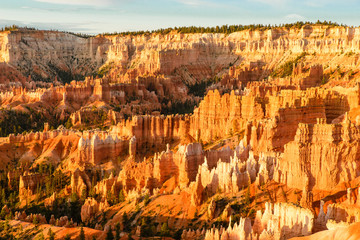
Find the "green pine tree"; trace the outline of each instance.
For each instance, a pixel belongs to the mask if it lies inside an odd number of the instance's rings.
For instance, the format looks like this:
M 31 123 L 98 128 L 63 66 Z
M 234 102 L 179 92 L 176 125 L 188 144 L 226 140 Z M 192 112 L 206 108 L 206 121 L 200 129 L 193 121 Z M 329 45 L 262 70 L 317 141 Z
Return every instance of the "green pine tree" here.
M 85 240 L 85 234 L 82 226 L 81 228 L 79 238 L 79 240 Z
M 130 231 L 129 224 L 129 219 L 126 212 L 124 212 L 122 218 L 123 230 L 126 232 Z
M 118 222 L 115 226 L 115 240 L 120 240 L 120 223 Z
M 112 231 L 111 226 L 110 226 L 107 232 L 106 236 L 106 240 L 114 240 L 114 237 Z
M 168 226 L 167 222 L 164 222 L 161 228 L 161 230 L 160 235 L 163 236 L 169 236 L 170 230 Z
M 124 190 L 120 190 L 119 195 L 119 203 L 120 203 L 125 201 L 125 197 L 123 191 Z
M 48 232 L 48 239 L 51 240 L 55 240 L 55 234 L 56 233 L 52 232 L 51 227 Z
M 45 240 L 45 238 L 43 233 L 42 233 L 35 239 L 40 240 Z

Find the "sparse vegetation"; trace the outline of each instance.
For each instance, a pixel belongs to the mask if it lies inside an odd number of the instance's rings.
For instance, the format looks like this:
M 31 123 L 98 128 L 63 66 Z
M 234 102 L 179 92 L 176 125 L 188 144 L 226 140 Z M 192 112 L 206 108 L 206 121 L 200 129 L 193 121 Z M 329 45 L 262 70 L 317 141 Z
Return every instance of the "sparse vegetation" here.
M 79 81 L 83 81 L 85 78 L 85 76 L 80 74 L 74 73 L 70 70 L 72 69 L 62 69 L 57 66 L 53 64 L 49 63 L 48 65 L 51 70 L 58 76 L 60 81 L 64 84 L 69 83 L 74 80 Z M 44 80 L 40 77 L 41 79 L 39 80 Z
M 346 51 L 346 46 L 340 59 L 348 60 L 344 66 L 335 61 L 340 50 L 331 52 L 332 64 L 323 52 L 318 57 L 328 60 L 322 81 L 316 77 L 315 90 L 297 90 L 296 94 L 289 94 L 297 87 L 284 85 L 276 86 L 277 81 L 266 81 L 271 71 L 268 62 L 269 56 L 265 56 L 266 64 L 260 60 L 248 63 L 245 57 L 237 64 L 234 56 L 220 64 L 211 67 L 214 76 L 200 81 L 190 74 L 190 79 L 181 79 L 176 71 L 171 72 L 173 76 L 150 74 L 137 78 L 136 84 L 131 77 L 113 82 L 112 62 L 92 73 L 109 81 L 109 85 L 91 85 L 56 87 L 42 95 L 42 89 L 29 97 L 21 91 L 19 105 L 14 101 L 6 105 L 7 109 L 0 109 L 0 136 L 42 130 L 45 122 L 49 122 L 50 128 L 55 128 L 61 123 L 74 131 L 63 130 L 25 135 L 17 138 L 2 138 L 1 160 L 6 164 L 0 172 L 0 239 L 55 239 L 54 231 L 59 235 L 64 234 L 41 225 L 44 219 L 50 224 L 74 228 L 63 239 L 92 239 L 88 236 L 89 227 L 93 240 L 100 234 L 110 240 L 134 236 L 142 238 L 169 238 L 180 239 L 184 229 L 196 230 L 213 227 L 228 227 L 231 218 L 233 224 L 243 218 L 249 218 L 254 221 L 256 211 L 266 203 L 300 201 L 302 195 L 289 186 L 282 186 L 287 169 L 281 172 L 289 151 L 282 143 L 291 139 L 297 143 L 298 137 L 294 137 L 296 128 L 302 130 L 302 123 L 314 101 L 321 101 L 321 112 L 338 120 L 353 103 L 343 94 L 357 95 L 357 88 L 326 90 L 343 77 L 356 87 L 358 82 L 350 76 L 358 75 L 356 68 L 351 69 L 351 63 L 358 58 L 346 59 L 356 53 Z M 312 55 L 287 53 L 271 74 L 272 77 L 289 77 L 298 64 L 306 63 L 299 78 L 304 76 L 316 54 L 310 48 Z M 264 30 L 274 27 L 270 25 L 226 26 L 210 28 L 192 27 L 162 29 L 140 34 L 165 34 L 173 31 L 181 33 L 229 33 L 245 30 Z M 209 89 L 216 88 L 222 93 L 234 90 L 234 95 L 211 99 L 203 105 L 202 109 L 191 117 L 135 116 L 141 114 L 191 114 Z M 51 71 L 62 78 L 63 83 L 69 82 L 75 77 L 73 72 L 58 68 L 49 64 Z M 129 63 L 114 67 L 123 74 L 124 66 L 136 68 L 144 64 L 136 61 L 133 47 L 129 47 Z M 32 217 L 26 218 L 27 225 L 14 224 L 15 215 L 19 219 L 25 215 L 41 214 L 40 218 Z M 300 22 L 275 27 L 290 28 L 300 28 L 312 23 Z M 229 43 L 229 48 L 237 54 L 244 48 L 244 44 Z M 38 104 L 38 99 L 52 99 L 45 94 L 55 95 L 54 100 Z M 285 121 L 286 114 L 296 114 L 295 121 Z M 304 152 L 318 138 L 312 137 L 313 141 L 301 146 Z M 83 93 L 78 102 L 69 92 Z M 100 131 L 110 124 L 116 125 L 109 132 Z M 340 104 L 343 108 L 332 111 L 332 103 Z M 329 86 L 317 87 L 318 83 L 326 84 L 330 78 Z M 310 170 L 311 184 L 317 182 Z M 127 32 L 119 35 L 136 35 L 141 33 Z M 220 60 L 223 56 L 216 53 L 211 56 Z M 276 59 L 280 59 L 281 51 L 276 51 Z M 218 76 L 222 76 L 226 85 L 221 83 Z M 309 134 L 317 134 L 315 127 Z M 194 139 L 203 145 L 203 149 L 196 143 Z M 26 232 L 30 224 L 32 233 Z M 134 144 L 137 154 L 132 154 Z M 10 31 L 16 31 L 17 27 L 13 26 Z M 24 231 L 17 228 L 26 226 Z M 330 26 L 338 24 L 326 22 Z M 343 122 L 335 126 L 344 126 Z M 130 121 L 123 121 L 123 116 Z
M 7 26 L 0 28 L 0 32 L 6 31 L 10 31 L 23 30 L 31 31 L 40 30 L 38 29 L 33 27 L 23 26 L 22 27 L 15 25 L 9 25 L 11 26 Z M 94 36 L 92 35 L 81 33 L 76 33 L 67 31 L 51 30 L 49 31 L 61 32 L 73 35 L 79 37 L 84 38 L 88 38 Z
M 169 237 L 170 235 L 170 230 L 168 226 L 168 223 L 166 222 L 164 222 L 161 227 L 161 229 L 160 236 L 165 237 Z
M 281 65 L 271 73 L 270 77 L 278 77 L 283 78 L 291 75 L 293 71 L 294 66 L 298 66 L 296 65 L 308 54 L 305 52 L 303 52 L 293 60 L 290 60 Z
M 46 239 L 51 240 L 55 240 L 55 234 L 56 233 L 52 232 L 51 227 L 48 231 L 48 238 Z
M 16 25 L 12 25 L 10 26 L 6 26 L 1 28 L 0 30 L 1 32 L 6 31 L 13 31 L 18 30 L 19 27 Z
M 114 65 L 114 64 L 115 63 L 111 62 L 107 64 L 102 66 L 99 70 L 97 74 L 97 76 L 101 78 L 102 77 L 108 73 Z
M 0 122 L 0 136 L 3 137 L 7 136 L 10 134 L 15 133 L 15 134 L 24 132 L 25 131 L 32 131 L 30 130 L 37 131 L 42 130 L 44 125 L 45 121 L 44 117 L 39 113 L 34 111 L 27 113 L 18 111 L 1 109 L 0 112 L 1 117 Z
M 220 80 L 220 78 L 219 77 L 215 77 L 204 81 L 197 82 L 194 84 L 186 84 L 186 85 L 188 88 L 188 94 L 190 94 L 194 96 L 204 97 L 207 87 L 208 87 L 219 82 Z
M 187 114 L 192 113 L 194 109 L 197 105 L 197 102 L 194 100 L 190 100 L 180 101 L 178 100 L 172 101 L 170 106 L 167 104 L 169 100 L 165 99 L 163 101 L 163 105 L 161 109 L 161 114 L 167 115 L 176 114 Z
M 149 204 L 150 200 L 149 194 L 146 194 L 144 197 L 144 206 L 147 206 Z

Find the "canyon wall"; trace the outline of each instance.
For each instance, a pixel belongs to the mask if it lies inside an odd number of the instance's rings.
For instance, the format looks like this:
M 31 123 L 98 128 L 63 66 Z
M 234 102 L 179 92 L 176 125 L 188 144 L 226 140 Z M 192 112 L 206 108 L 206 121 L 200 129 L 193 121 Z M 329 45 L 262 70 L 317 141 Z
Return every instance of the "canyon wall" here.
M 291 187 L 303 189 L 307 183 L 310 189 L 315 188 L 313 189 L 329 190 L 334 188 L 342 182 L 348 182 L 359 176 L 359 148 L 358 140 L 359 136 L 359 129 L 346 117 L 343 123 L 333 124 L 326 124 L 324 119 L 319 119 L 316 124 L 299 124 L 294 141 L 292 141 L 285 145 L 284 155 L 275 171 L 275 180 L 283 183 Z M 308 179 L 308 181 L 298 181 L 299 178 L 304 179 Z
M 19 30 L 2 33 L 1 42 L 1 60 L 11 65 L 18 67 L 19 71 L 26 75 L 31 75 L 34 80 L 49 79 L 53 80 L 55 76 L 62 72 L 70 73 L 70 76 L 75 74 L 82 75 L 86 75 L 91 74 L 106 61 L 106 54 L 108 42 L 105 38 L 85 38 L 79 37 L 73 34 L 53 31 L 40 31 L 21 29 Z
M 294 28 L 276 28 L 268 30 L 245 30 L 227 35 L 223 34 L 185 34 L 177 33 L 128 36 L 109 36 L 99 35 L 95 37 L 84 38 L 68 33 L 49 31 L 39 31 L 23 29 L 9 32 L 2 32 L 0 36 L 0 61 L 15 66 L 26 76 L 30 75 L 35 79 L 52 79 L 56 76 L 61 75 L 61 71 L 68 72 L 72 76 L 96 73 L 105 64 L 121 75 L 121 81 L 129 81 L 138 77 L 161 74 L 166 75 L 176 75 L 188 82 L 192 82 L 208 78 L 230 66 L 243 62 L 250 66 L 251 62 L 255 63 L 264 62 L 268 68 L 273 68 L 275 64 L 281 63 L 284 52 L 301 53 L 305 51 L 311 53 L 317 53 L 323 56 L 322 61 L 328 61 L 330 65 L 336 67 L 337 62 L 331 62 L 332 55 L 341 53 L 345 49 L 356 53 L 360 51 L 360 29 L 347 27 L 332 27 L 316 25 L 306 25 L 300 29 Z M 343 61 L 344 65 L 353 66 L 357 61 Z M 313 57 L 314 63 L 319 62 Z
M 142 147 L 151 148 L 157 146 L 161 146 L 164 148 L 167 143 L 170 143 L 176 140 L 180 140 L 186 138 L 189 133 L 189 116 L 185 115 L 175 115 L 163 116 L 165 115 L 157 116 L 146 115 L 144 116 L 135 116 L 131 119 L 125 120 L 120 121 L 116 126 L 112 128 L 112 131 L 122 136 L 135 136 L 137 140 L 137 144 L 139 148 Z
M 229 94 L 220 95 L 217 90 L 208 92 L 204 99 L 196 109 L 191 117 L 190 126 L 190 133 L 193 137 L 207 142 L 215 140 L 236 132 L 244 132 L 247 142 L 251 144 L 256 151 L 259 146 L 259 151 L 264 151 L 282 149 L 285 144 L 294 138 L 299 123 L 316 123 L 316 118 L 325 118 L 330 122 L 343 114 L 350 109 L 349 99 L 345 96 L 335 91 L 312 88 L 305 90 L 290 90 L 277 87 L 269 87 L 261 86 L 252 88 L 247 91 L 233 91 Z M 354 93 L 357 97 L 351 100 L 358 102 L 357 88 L 355 88 Z M 359 106 L 356 102 L 352 105 Z
M 185 79 L 193 78 L 200 79 L 214 73 L 219 71 L 222 67 L 228 67 L 238 61 L 247 63 L 260 61 L 272 66 L 279 61 L 284 52 L 289 51 L 293 53 L 301 53 L 305 51 L 312 53 L 315 52 L 324 55 L 328 55 L 340 53 L 342 48 L 350 51 L 359 52 L 360 28 L 348 28 L 338 27 L 332 28 L 324 26 L 305 26 L 300 29 L 291 28 L 293 29 L 280 28 L 262 31 L 256 30 L 255 31 L 247 30 L 226 35 L 222 34 L 188 34 L 172 33 L 164 35 L 156 34 L 148 36 L 117 36 L 107 37 L 111 42 L 108 57 L 109 61 L 120 62 L 122 66 L 126 65 L 131 67 L 130 71 L 136 71 L 138 75 L 152 74 L 157 73 L 166 75 L 170 75 L 174 70 L 178 69 L 180 75 Z M 191 73 L 190 78 L 188 73 Z

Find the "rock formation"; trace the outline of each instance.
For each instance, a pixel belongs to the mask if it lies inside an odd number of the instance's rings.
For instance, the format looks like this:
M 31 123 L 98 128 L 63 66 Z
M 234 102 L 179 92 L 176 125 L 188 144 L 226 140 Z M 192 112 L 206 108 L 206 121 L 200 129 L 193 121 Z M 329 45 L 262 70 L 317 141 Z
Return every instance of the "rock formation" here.
M 274 177 L 276 181 L 281 182 L 289 186 L 301 189 L 305 187 L 306 181 L 298 181 L 299 178 L 304 179 L 309 179 L 308 182 L 310 189 L 314 189 L 329 190 L 335 187 L 341 182 L 347 182 L 352 180 L 359 176 L 357 163 L 359 146 L 357 146 L 358 132 L 357 126 L 353 126 L 349 119 L 345 119 L 343 123 L 339 124 L 326 124 L 324 119 L 318 119 L 317 124 L 300 124 L 294 140 L 286 145 L 284 154 L 277 167 Z M 328 169 L 323 172 L 322 169 Z
M 288 239 L 294 236 L 305 235 L 310 235 L 311 233 L 314 221 L 314 215 L 309 211 L 290 204 L 276 204 L 266 203 L 265 207 L 265 211 L 262 215 L 261 211 L 257 212 L 254 224 L 252 225 L 250 218 L 243 218 L 233 226 L 229 225 L 229 227 L 219 229 L 215 228 L 205 231 L 205 239 L 273 239 Z M 194 232 L 185 230 L 182 235 L 182 239 L 189 239 L 192 237 L 199 237 L 204 233 L 200 231 Z
M 360 87 L 359 78 L 360 28 L 323 26 L 307 24 L 301 27 L 280 27 L 263 30 L 246 30 L 228 34 L 185 34 L 174 31 L 164 34 L 156 33 L 140 35 L 102 35 L 86 38 L 63 32 L 22 29 L 0 33 L 0 141 L 0 168 L 2 217 L 11 218 L 14 212 L 17 223 L 36 222 L 69 229 L 83 223 L 102 230 L 98 235 L 114 230 L 117 222 L 122 222 L 122 237 L 147 237 L 157 235 L 179 237 L 181 229 L 190 229 L 182 232 L 182 239 L 286 239 L 303 236 L 323 238 L 349 234 L 356 236 L 356 222 L 360 221 L 359 159 L 360 121 Z M 55 192 L 34 198 L 47 178 L 53 181 Z M 44 173 L 37 167 L 42 164 L 51 165 L 51 171 Z M 40 206 L 45 208 L 45 217 L 37 212 Z M 21 204 L 17 204 L 17 185 Z M 24 120 L 34 121 L 26 127 Z M 328 231 L 308 236 L 322 230 Z
M 324 56 L 339 53 L 345 49 L 355 52 L 359 52 L 358 42 L 359 34 L 358 28 L 342 27 L 329 28 L 322 26 L 305 25 L 301 29 L 291 28 L 275 28 L 264 31 L 253 30 L 247 30 L 226 35 L 222 34 L 182 34 L 178 33 L 160 34 L 154 34 L 150 36 L 107 36 L 101 35 L 90 38 L 79 37 L 72 34 L 50 31 L 38 31 L 22 29 L 15 31 L 2 33 L 0 40 L 1 52 L 1 62 L 5 62 L 18 67 L 24 71 L 29 69 L 25 66 L 34 66 L 31 72 L 33 76 L 39 76 L 45 79 L 56 75 L 56 70 L 69 70 L 65 66 L 73 66 L 71 75 L 90 73 L 98 69 L 104 64 L 108 66 L 117 66 L 110 74 L 122 73 L 124 80 L 133 79 L 139 76 L 162 74 L 169 75 L 176 69 L 182 77 L 191 75 L 197 80 L 212 74 L 211 65 L 218 71 L 222 68 L 237 62 L 239 54 L 248 61 L 258 65 L 258 53 L 264 54 L 262 61 L 279 61 L 282 55 L 276 55 L 278 51 L 288 51 L 293 53 L 312 52 L 320 53 Z M 23 64 L 30 58 L 32 63 L 28 65 Z M 339 39 L 349 39 L 346 41 L 336 41 Z M 320 40 L 317 36 L 324 36 Z M 189 62 L 196 63 L 190 66 Z M 53 68 L 49 67 L 51 61 Z M 186 75 L 186 71 L 192 74 Z
M 72 193 L 76 193 L 77 195 L 81 196 L 88 191 L 91 187 L 91 183 L 89 178 L 86 173 L 81 171 L 78 169 L 77 169 L 72 173 L 71 180 L 71 185 Z
M 98 203 L 94 198 L 87 198 L 85 201 L 85 202 L 81 208 L 81 218 L 83 222 L 87 223 L 91 221 L 95 215 L 99 214 L 100 213 L 110 205 L 106 202 L 108 201 Z
M 45 179 L 46 175 L 40 174 L 30 174 L 26 172 L 25 172 L 23 176 L 20 176 L 19 187 L 19 195 L 21 200 L 25 199 L 30 195 L 36 194 L 37 188 L 43 184 L 44 184 Z

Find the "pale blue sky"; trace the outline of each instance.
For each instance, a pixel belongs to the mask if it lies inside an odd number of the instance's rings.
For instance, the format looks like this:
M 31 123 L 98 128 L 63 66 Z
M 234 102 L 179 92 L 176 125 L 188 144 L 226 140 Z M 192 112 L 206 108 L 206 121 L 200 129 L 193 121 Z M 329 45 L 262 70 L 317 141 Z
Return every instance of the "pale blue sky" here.
M 0 17 L 0 27 L 12 24 L 25 25 L 42 29 L 54 29 L 95 34 L 104 32 L 146 30 L 178 26 L 212 26 L 228 24 L 276 24 L 303 21 L 329 20 L 350 25 L 360 26 L 360 0 L 254 0 L 145 0 L 1 0 Z

